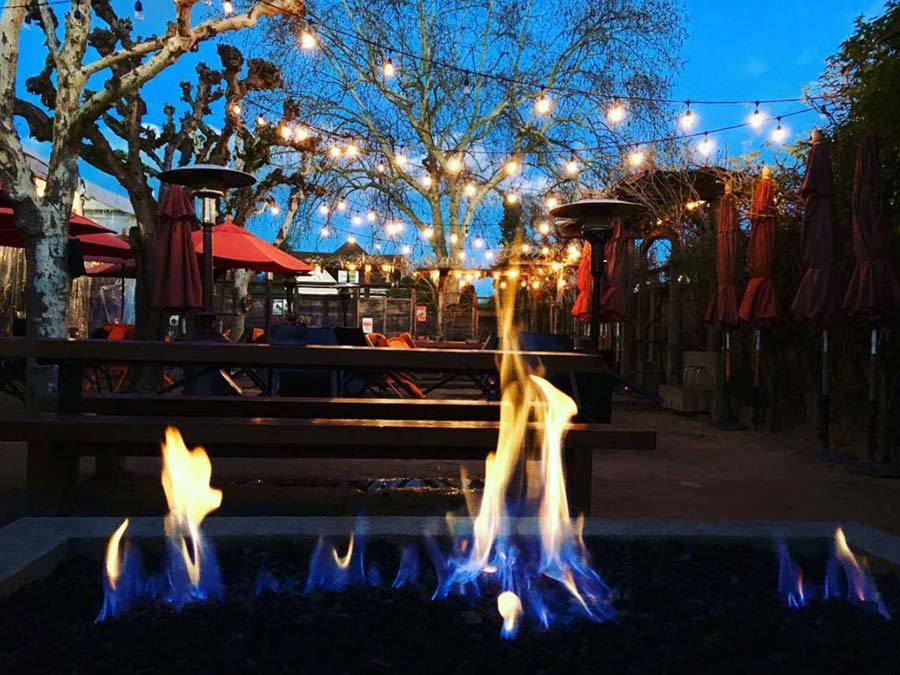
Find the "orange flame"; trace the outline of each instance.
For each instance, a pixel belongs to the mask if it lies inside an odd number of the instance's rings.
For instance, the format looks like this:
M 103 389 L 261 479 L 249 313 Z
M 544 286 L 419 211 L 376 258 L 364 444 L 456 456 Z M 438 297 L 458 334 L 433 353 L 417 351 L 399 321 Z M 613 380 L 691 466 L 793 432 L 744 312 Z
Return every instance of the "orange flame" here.
M 222 501 L 222 491 L 209 487 L 212 469 L 210 460 L 204 449 L 198 446 L 191 451 L 186 447 L 179 431 L 170 426 L 166 431 L 166 439 L 162 447 L 163 465 L 161 479 L 169 510 L 165 520 L 165 534 L 181 553 L 191 584 L 198 585 L 200 578 L 200 557 L 201 537 L 200 526 L 205 517 L 220 506 Z M 187 541 L 188 536 L 191 542 L 191 552 L 189 553 Z
M 105 570 L 110 590 L 115 590 L 122 571 L 122 557 L 120 553 L 120 542 L 129 524 L 129 519 L 126 518 L 123 522 L 114 532 L 109 539 L 106 551 L 105 564 Z
M 864 560 L 857 560 L 857 558 L 849 547 L 842 528 L 837 528 L 835 532 L 834 542 L 835 546 L 835 554 L 840 561 L 844 564 L 847 571 L 848 591 L 854 595 L 858 601 L 862 602 L 867 600 L 865 590 L 864 581 L 867 576 L 867 566 Z

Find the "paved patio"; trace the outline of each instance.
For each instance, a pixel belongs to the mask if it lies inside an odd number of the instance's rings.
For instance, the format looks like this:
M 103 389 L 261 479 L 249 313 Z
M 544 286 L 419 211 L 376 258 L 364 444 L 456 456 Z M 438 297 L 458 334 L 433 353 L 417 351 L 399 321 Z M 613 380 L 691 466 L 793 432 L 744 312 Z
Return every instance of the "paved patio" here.
M 815 443 L 801 437 L 715 429 L 702 418 L 688 418 L 641 405 L 627 404 L 616 409 L 615 423 L 658 430 L 660 447 L 654 453 L 631 451 L 595 454 L 593 516 L 695 519 L 841 520 L 856 521 L 900 533 L 900 480 L 864 476 L 853 472 L 844 464 L 829 463 L 817 456 Z M 220 515 L 272 515 L 353 514 L 362 511 L 372 514 L 434 514 L 463 508 L 464 499 L 458 490 L 419 488 L 362 490 L 367 478 L 459 478 L 459 463 L 442 461 L 364 460 L 247 460 L 223 459 L 214 461 L 214 482 L 226 492 Z M 165 505 L 159 482 L 159 464 L 155 460 L 129 459 L 127 474 L 114 485 L 92 479 L 92 461 L 82 461 L 83 483 L 76 498 L 64 507 L 67 515 L 148 515 L 164 513 Z M 21 444 L 0 444 L 0 523 L 28 514 L 50 515 L 58 511 L 45 505 L 29 504 L 24 496 L 25 450 Z M 480 462 L 467 462 L 469 476 L 480 477 L 484 473 Z

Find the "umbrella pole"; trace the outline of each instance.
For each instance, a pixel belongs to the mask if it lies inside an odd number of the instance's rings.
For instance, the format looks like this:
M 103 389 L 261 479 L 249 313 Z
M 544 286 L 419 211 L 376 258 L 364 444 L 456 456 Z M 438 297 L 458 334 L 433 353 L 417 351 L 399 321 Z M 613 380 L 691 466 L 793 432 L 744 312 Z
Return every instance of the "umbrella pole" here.
M 821 349 L 822 353 L 820 410 L 821 414 L 821 434 L 820 438 L 823 449 L 827 450 L 829 446 L 830 404 L 830 378 L 829 333 L 827 329 L 822 330 L 822 342 Z
M 870 335 L 870 371 L 868 396 L 870 407 L 870 414 L 868 434 L 868 453 L 869 459 L 876 460 L 878 440 L 877 436 L 878 418 L 877 386 L 876 381 L 878 369 L 879 329 L 876 327 L 872 327 Z
M 754 356 L 754 379 L 753 390 L 752 413 L 752 426 L 754 430 L 758 430 L 759 426 L 760 404 L 761 393 L 760 390 L 760 363 L 761 341 L 761 329 L 754 329 L 754 336 L 755 345 Z
M 725 381 L 726 383 L 730 382 L 731 376 L 731 339 L 730 331 L 726 329 L 724 333 L 725 368 Z

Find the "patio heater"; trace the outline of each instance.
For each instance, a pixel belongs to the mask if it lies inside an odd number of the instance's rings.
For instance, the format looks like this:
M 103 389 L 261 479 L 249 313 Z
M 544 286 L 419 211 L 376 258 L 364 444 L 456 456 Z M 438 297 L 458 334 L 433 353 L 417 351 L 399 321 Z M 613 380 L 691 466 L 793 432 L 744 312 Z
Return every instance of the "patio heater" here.
M 550 210 L 550 214 L 556 219 L 556 233 L 562 239 L 584 239 L 592 245 L 591 272 L 593 280 L 591 303 L 590 339 L 593 351 L 599 351 L 600 304 L 600 293 L 605 272 L 605 246 L 613 233 L 612 219 L 619 216 L 627 224 L 629 217 L 633 217 L 644 208 L 639 204 L 615 199 L 586 199 L 558 206 Z
M 212 231 L 217 215 L 217 203 L 227 190 L 249 187 L 256 183 L 256 178 L 247 173 L 224 166 L 209 164 L 196 164 L 173 169 L 159 173 L 159 180 L 165 183 L 183 186 L 192 190 L 194 196 L 200 199 L 200 220 L 203 233 L 203 313 L 211 317 L 214 311 L 213 296 L 214 285 L 213 278 L 213 250 Z

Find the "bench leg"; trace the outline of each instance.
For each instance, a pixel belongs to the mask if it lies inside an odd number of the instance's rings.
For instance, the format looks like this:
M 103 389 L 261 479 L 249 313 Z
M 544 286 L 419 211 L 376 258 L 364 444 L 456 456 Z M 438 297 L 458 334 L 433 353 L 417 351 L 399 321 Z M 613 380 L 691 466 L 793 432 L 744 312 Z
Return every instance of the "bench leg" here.
M 583 448 L 565 449 L 567 493 L 570 511 L 575 515 L 582 514 L 586 517 L 591 516 L 592 474 L 592 461 L 593 451 Z
M 32 495 L 38 497 L 60 497 L 74 490 L 78 480 L 79 468 L 79 456 L 72 447 L 61 444 L 55 444 L 44 441 L 29 441 L 27 451 L 26 480 L 28 492 Z

